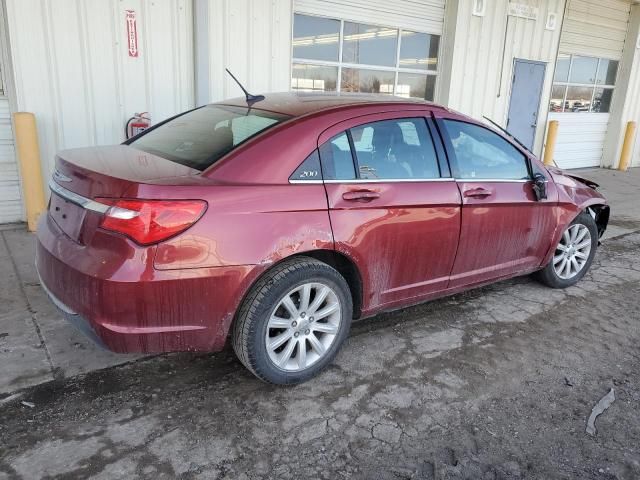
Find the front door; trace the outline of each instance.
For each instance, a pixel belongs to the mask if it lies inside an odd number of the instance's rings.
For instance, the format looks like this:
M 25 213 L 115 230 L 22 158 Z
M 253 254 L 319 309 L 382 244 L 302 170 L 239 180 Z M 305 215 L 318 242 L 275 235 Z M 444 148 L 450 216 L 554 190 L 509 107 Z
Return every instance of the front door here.
M 323 173 L 336 249 L 355 260 L 360 267 L 363 282 L 363 312 L 382 306 L 391 307 L 419 300 L 447 288 L 459 236 L 461 199 L 455 181 L 450 177 L 446 163 L 440 163 L 433 140 L 436 131 L 431 119 L 424 118 L 427 112 L 413 111 L 400 118 L 397 112 L 360 117 L 333 127 L 319 139 Z
M 532 151 L 534 143 L 545 73 L 546 64 L 527 60 L 515 59 L 513 80 L 507 125 L 506 129 Z
M 537 268 L 548 249 L 555 224 L 552 198 L 538 201 L 534 193 L 528 158 L 522 151 L 498 134 L 480 125 L 462 120 L 464 119 L 438 119 L 452 165 L 453 173 L 462 196 L 461 230 L 458 251 L 451 275 L 450 287 L 455 288 L 477 284 Z

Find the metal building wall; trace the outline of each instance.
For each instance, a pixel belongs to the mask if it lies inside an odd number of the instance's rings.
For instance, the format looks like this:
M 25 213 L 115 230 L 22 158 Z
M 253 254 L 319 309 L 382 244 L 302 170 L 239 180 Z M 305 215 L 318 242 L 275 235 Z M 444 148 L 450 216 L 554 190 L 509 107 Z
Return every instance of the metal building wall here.
M 484 16 L 472 15 L 473 1 L 455 0 L 457 5 L 451 5 L 447 2 L 448 14 L 446 37 L 446 50 L 451 62 L 450 84 L 447 98 L 442 99 L 452 108 L 479 119 L 486 116 L 504 125 L 508 114 L 514 59 L 519 58 L 546 62 L 545 79 L 539 113 L 534 152 L 541 153 L 551 85 L 560 35 L 560 26 L 565 4 L 564 0 L 521 0 L 517 2 L 538 8 L 537 20 L 507 16 L 509 0 L 486 1 L 486 10 Z M 547 13 L 556 13 L 558 22 L 554 30 L 546 30 Z M 456 19 L 451 19 L 448 15 L 454 15 Z
M 442 35 L 445 10 L 445 0 L 420 0 L 406 1 L 378 0 L 295 0 L 294 7 L 296 12 L 305 13 L 356 21 L 362 23 L 366 23 L 404 28 L 438 35 Z
M 185 0 L 6 0 L 10 39 L 18 109 L 36 113 L 45 179 L 51 174 L 56 151 L 67 148 L 116 143 L 123 141 L 125 121 L 135 112 L 149 111 L 154 123 L 191 107 L 194 102 L 193 86 L 192 1 Z M 135 10 L 137 17 L 139 57 L 129 57 L 125 14 L 125 10 Z
M 226 67 L 253 93 L 261 93 L 290 90 L 292 0 L 196 0 L 196 20 L 198 29 L 196 33 L 197 54 L 196 77 L 198 96 L 197 103 L 202 104 L 242 95 L 241 90 L 225 72 Z

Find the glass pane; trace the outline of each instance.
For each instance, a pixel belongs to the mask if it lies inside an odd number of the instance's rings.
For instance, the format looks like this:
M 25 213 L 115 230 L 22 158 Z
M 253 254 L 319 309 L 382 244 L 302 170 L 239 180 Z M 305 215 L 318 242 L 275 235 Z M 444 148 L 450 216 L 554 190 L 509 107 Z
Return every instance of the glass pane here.
M 404 73 L 398 73 L 398 83 L 396 92 L 396 96 L 418 98 L 430 101 L 433 101 L 434 97 L 436 75 L 427 75 Z
M 348 138 L 345 132 L 334 137 L 320 147 L 320 156 L 322 165 L 324 179 L 350 180 L 355 179 L 355 170 L 351 151 Z
M 570 83 L 591 84 L 595 83 L 598 58 L 574 56 L 571 68 Z
M 294 15 L 293 36 L 293 58 L 300 58 L 327 61 L 338 61 L 339 51 L 339 42 L 340 20 L 296 14 Z
M 394 72 L 360 69 L 342 68 L 341 91 L 346 92 L 376 93 L 389 94 L 393 94 L 395 76 Z
M 204 170 L 249 138 L 270 127 L 289 118 L 290 116 L 262 110 L 233 106 L 209 105 L 181 115 L 149 131 L 130 144 L 132 147 L 199 170 Z
M 402 31 L 401 40 L 399 66 L 401 68 L 407 68 L 423 70 L 437 70 L 437 61 L 439 41 L 439 36 L 413 32 L 409 31 Z
M 597 82 L 598 84 L 613 85 L 615 84 L 618 65 L 617 61 L 605 59 L 600 59 L 600 66 L 599 66 Z
M 570 57 L 569 55 L 559 55 L 557 61 L 556 68 L 554 76 L 554 82 L 567 82 L 569 73 Z
M 563 105 L 564 97 L 566 89 L 566 86 L 562 85 L 553 85 L 552 87 L 550 103 L 549 112 L 563 112 Z
M 338 72 L 338 67 L 325 66 L 301 64 L 293 64 L 292 71 L 291 87 L 293 90 L 306 91 L 336 91 Z
M 591 100 L 594 89 L 591 87 L 569 86 L 567 90 L 567 95 L 565 105 L 565 111 L 570 112 L 588 112 L 590 109 Z
M 388 66 L 392 67 L 396 65 L 396 57 L 398 30 L 385 27 L 381 27 L 348 22 L 344 22 L 344 38 L 342 60 L 347 63 L 351 63 Z
M 611 110 L 610 109 L 613 92 L 613 88 L 596 88 L 594 98 L 592 112 L 607 113 Z
M 314 150 L 293 173 L 290 177 L 290 180 L 301 180 L 305 181 L 310 180 L 322 180 L 322 175 L 318 150 Z
M 444 120 L 445 127 L 454 149 L 457 169 L 456 177 L 463 179 L 508 179 L 519 180 L 529 178 L 525 157 L 518 149 L 501 137 L 493 132 L 480 126 L 452 120 Z
M 370 123 L 357 127 L 351 130 L 359 171 L 359 177 L 363 179 L 423 179 L 438 178 L 440 174 L 434 147 L 424 119 L 400 119 Z

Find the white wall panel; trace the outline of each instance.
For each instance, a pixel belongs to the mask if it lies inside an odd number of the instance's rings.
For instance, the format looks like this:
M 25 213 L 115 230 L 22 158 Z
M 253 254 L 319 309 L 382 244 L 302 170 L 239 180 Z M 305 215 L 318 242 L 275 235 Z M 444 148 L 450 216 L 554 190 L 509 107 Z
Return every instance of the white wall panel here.
M 451 67 L 448 91 L 440 100 L 455 109 L 478 119 L 486 116 L 503 125 L 507 119 L 513 71 L 514 59 L 518 58 L 546 62 L 545 80 L 540 105 L 538 128 L 534 150 L 539 153 L 541 149 L 553 72 L 560 35 L 560 24 L 553 30 L 545 29 L 547 13 L 556 13 L 560 21 L 565 7 L 565 0 L 521 0 L 517 2 L 538 8 L 538 15 L 536 20 L 507 16 L 509 0 L 494 0 L 486 2 L 485 16 L 472 16 L 473 1 L 455 0 L 457 5 L 447 5 L 449 15 L 455 15 L 455 19 L 448 18 L 445 36 L 445 50 L 450 57 Z
M 14 138 L 12 129 L 11 118 L 8 99 L 4 96 L 0 96 L 0 223 L 14 222 L 22 220 L 23 213 L 22 200 L 19 175 L 15 157 Z
M 628 27 L 629 12 L 631 4 L 630 0 L 568 0 L 567 10 L 564 21 L 560 47 L 560 52 L 615 59 L 621 58 Z
M 45 177 L 51 173 L 55 151 L 67 148 L 118 143 L 124 140 L 124 122 L 135 112 L 149 111 L 154 123 L 190 107 L 194 104 L 193 81 L 192 1 L 185 0 L 7 0 L 7 12 L 18 109 L 35 113 L 38 124 L 41 152 Z M 128 56 L 125 10 L 135 10 L 137 17 L 139 57 Z
M 445 10 L 445 0 L 294 0 L 294 10 L 298 12 L 356 21 L 362 23 L 366 23 L 403 28 L 442 35 Z
M 554 156 L 554 160 L 560 168 L 576 168 L 599 167 L 601 163 L 603 148 L 609 122 L 610 115 L 605 113 L 549 113 L 549 120 L 559 120 L 558 138 Z
M 217 101 L 227 98 L 241 96 L 242 92 L 232 79 L 225 73 L 225 68 L 229 68 L 251 93 L 263 93 L 290 90 L 291 57 L 291 39 L 292 5 L 291 0 L 201 0 L 206 2 L 202 11 L 206 13 L 208 22 L 203 27 L 204 31 L 197 33 L 197 43 L 206 43 L 206 52 L 199 51 L 199 60 L 205 53 L 208 60 L 208 71 L 203 75 L 198 75 L 199 93 L 198 103 Z

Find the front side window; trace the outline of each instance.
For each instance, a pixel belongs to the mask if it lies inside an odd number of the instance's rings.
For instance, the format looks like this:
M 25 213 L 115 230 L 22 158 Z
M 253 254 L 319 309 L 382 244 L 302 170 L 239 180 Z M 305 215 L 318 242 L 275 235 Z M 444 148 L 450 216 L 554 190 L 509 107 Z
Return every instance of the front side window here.
M 364 24 L 322 17 L 299 14 L 295 14 L 293 32 L 293 57 L 291 89 L 301 91 L 335 91 L 384 94 L 433 100 L 438 69 L 438 56 L 440 37 L 436 35 L 397 28 Z
M 209 105 L 181 115 L 149 131 L 128 144 L 132 147 L 201 171 L 211 166 L 226 154 L 250 138 L 290 117 L 286 115 L 244 107 L 220 105 Z
M 529 179 L 529 175 L 526 158 L 516 147 L 497 134 L 481 126 L 453 120 L 443 120 L 445 130 L 451 142 L 455 156 L 455 177 L 460 179 L 475 180 L 489 179 L 510 180 L 522 180 Z
M 558 56 L 551 95 L 550 106 L 550 112 L 595 113 L 609 113 L 618 69 L 618 61 L 602 58 L 580 56 L 563 54 Z

